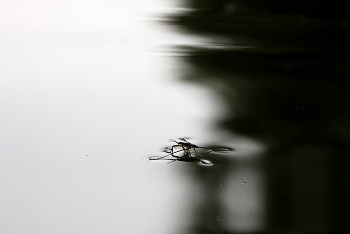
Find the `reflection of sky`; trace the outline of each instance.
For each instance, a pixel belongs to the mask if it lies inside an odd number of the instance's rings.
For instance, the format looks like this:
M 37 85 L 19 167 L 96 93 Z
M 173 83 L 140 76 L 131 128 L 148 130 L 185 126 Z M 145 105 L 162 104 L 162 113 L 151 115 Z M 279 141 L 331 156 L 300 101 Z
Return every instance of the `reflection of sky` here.
M 18 1 L 9 3 L 0 3 L 0 63 L 0 104 L 1 108 L 0 123 L 0 208 L 0 233 L 148 233 L 161 234 L 177 230 L 181 214 L 173 217 L 181 208 L 173 198 L 186 201 L 188 185 L 186 178 L 175 173 L 179 165 L 166 166 L 148 161 L 147 157 L 159 154 L 157 150 L 166 145 L 169 138 L 187 136 L 193 136 L 210 141 L 213 136 L 207 132 L 209 122 L 215 114 L 222 111 L 218 105 L 213 105 L 210 91 L 187 84 L 183 85 L 176 81 L 178 65 L 175 59 L 151 52 L 159 45 L 195 43 L 194 39 L 174 34 L 154 22 L 136 21 L 142 13 L 164 10 L 156 2 L 146 1 Z
M 173 217 L 178 204 L 168 199 L 175 195 L 179 198 L 185 194 L 185 185 L 179 186 L 181 178 L 175 175 L 171 167 L 150 163 L 146 157 L 157 154 L 170 137 L 192 136 L 203 130 L 204 123 L 212 111 L 204 92 L 195 87 L 182 85 L 174 81 L 177 65 L 172 59 L 151 52 L 152 48 L 160 44 L 172 43 L 168 40 L 188 40 L 163 34 L 155 23 L 132 20 L 138 17 L 140 12 L 157 9 L 157 3 L 141 1 L 8 1 L 0 3 L 0 46 L 1 50 L 0 89 L 0 187 L 0 233 L 7 233 L 156 233 L 161 234 L 176 230 L 178 217 Z M 200 103 L 193 101 L 195 96 L 202 95 Z

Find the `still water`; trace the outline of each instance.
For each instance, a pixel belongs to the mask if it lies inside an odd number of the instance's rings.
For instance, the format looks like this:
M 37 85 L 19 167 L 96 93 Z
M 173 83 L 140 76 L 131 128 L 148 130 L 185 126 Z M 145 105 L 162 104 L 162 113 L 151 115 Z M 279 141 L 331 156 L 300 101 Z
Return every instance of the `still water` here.
M 65 233 L 149 233 L 156 234 L 173 233 L 209 234 L 250 233 L 297 233 L 307 231 L 326 233 L 330 231 L 347 230 L 346 220 L 348 185 L 348 138 L 349 104 L 348 83 L 344 78 L 349 74 L 346 52 L 341 46 L 348 41 L 339 35 L 348 35 L 346 19 L 327 20 L 302 16 L 241 15 L 247 7 L 230 0 L 221 11 L 208 14 L 175 8 L 176 4 L 166 6 L 156 1 L 100 2 L 46 2 L 35 2 L 0 3 L 1 22 L 0 119 L 0 232 L 24 234 Z M 156 160 L 150 161 L 149 157 L 162 157 L 164 148 L 174 145 L 169 140 L 183 138 L 200 147 L 222 147 L 233 150 L 225 153 L 213 152 L 200 158 L 212 162 L 211 166 L 200 165 L 200 159 L 193 162 Z M 235 10 L 239 13 L 237 17 L 231 17 Z M 198 7 L 192 0 L 192 7 Z
M 350 162 L 349 157 L 349 83 L 348 79 L 350 72 L 348 43 L 350 35 L 347 24 L 349 19 L 340 2 L 332 4 L 321 2 L 315 5 L 313 1 L 298 2 L 276 1 L 202 1 L 192 0 L 187 3 L 198 10 L 174 17 L 173 24 L 185 31 L 196 35 L 214 37 L 216 42 L 205 46 L 190 46 L 178 48 L 187 52 L 183 58 L 188 68 L 180 74 L 182 80 L 193 83 L 198 83 L 205 87 L 209 87 L 224 106 L 225 114 L 216 118 L 214 124 L 217 130 L 224 129 L 232 135 L 247 139 L 246 150 L 239 149 L 245 144 L 240 142 L 232 158 L 212 156 L 219 163 L 211 170 L 196 167 L 191 171 L 192 177 L 201 182 L 208 199 L 196 209 L 196 220 L 192 225 L 191 233 L 205 234 L 220 233 L 320 233 L 349 232 L 348 216 L 350 208 L 348 199 L 350 192 L 348 183 Z M 253 189 L 249 191 L 237 186 L 235 173 L 240 173 L 240 167 L 246 175 L 239 180 L 243 186 L 250 185 Z M 230 185 L 224 192 L 216 188 L 219 181 L 225 181 Z M 244 155 L 254 148 L 258 149 L 255 154 Z
M 117 3 L 109 1 L 99 2 L 35 2 L 1 3 L 1 54 L 0 103 L 1 107 L 0 128 L 0 179 L 1 183 L 0 202 L 0 232 L 13 234 L 76 233 L 145 233 L 160 234 L 185 232 L 193 219 L 193 205 L 206 200 L 199 184 L 187 174 L 188 166 L 177 162 L 172 165 L 153 163 L 148 160 L 149 156 L 161 154 L 161 149 L 169 144 L 169 138 L 190 136 L 201 144 L 224 144 L 236 149 L 231 134 L 212 130 L 211 122 L 224 111 L 209 89 L 196 85 L 179 82 L 177 75 L 181 69 L 181 61 L 159 49 L 174 44 L 201 44 L 202 40 L 180 34 L 158 23 L 151 16 L 160 7 L 155 3 Z M 221 180 L 222 189 L 233 189 L 240 186 L 247 191 L 253 189 L 241 184 L 237 175 L 232 186 Z M 253 181 L 251 173 L 245 171 L 248 184 Z M 194 186 L 199 192 L 193 191 Z

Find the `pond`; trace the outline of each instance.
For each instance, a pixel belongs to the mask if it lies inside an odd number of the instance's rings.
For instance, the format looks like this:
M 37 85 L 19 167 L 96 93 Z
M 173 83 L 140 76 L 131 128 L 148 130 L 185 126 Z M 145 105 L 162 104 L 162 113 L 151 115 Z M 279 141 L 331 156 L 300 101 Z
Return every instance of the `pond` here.
M 331 19 L 309 18 L 304 15 L 273 15 L 267 12 L 245 16 L 246 7 L 229 0 L 224 7 L 224 15 L 180 8 L 177 2 L 166 4 L 156 1 L 105 1 L 17 2 L 0 4 L 1 32 L 0 107 L 0 179 L 1 233 L 35 234 L 48 233 L 149 233 L 156 234 L 173 233 L 209 234 L 248 233 L 291 233 L 301 231 L 321 232 L 350 230 L 345 217 L 349 207 L 348 168 L 349 137 L 348 52 L 345 48 L 348 36 L 347 19 Z M 170 160 L 148 160 L 168 155 Z M 236 17 L 232 9 L 240 9 Z
M 184 169 L 182 164 L 166 165 L 154 164 L 147 158 L 159 154 L 170 138 L 188 136 L 200 139 L 202 143 L 220 142 L 220 138 L 209 131 L 211 118 L 221 111 L 220 106 L 216 106 L 209 90 L 180 82 L 176 74 L 180 69 L 180 62 L 162 48 L 171 44 L 195 44 L 201 41 L 192 37 L 179 35 L 158 22 L 154 15 L 164 9 L 154 1 L 141 4 L 137 2 L 121 3 L 109 1 L 99 2 L 35 2 L 1 3 L 1 78 L 0 83 L 1 107 L 0 164 L 1 196 L 1 233 L 141 233 L 164 233 L 175 232 L 188 224 L 183 218 L 191 209 L 186 207 L 193 201 L 187 197 L 193 183 L 180 173 Z

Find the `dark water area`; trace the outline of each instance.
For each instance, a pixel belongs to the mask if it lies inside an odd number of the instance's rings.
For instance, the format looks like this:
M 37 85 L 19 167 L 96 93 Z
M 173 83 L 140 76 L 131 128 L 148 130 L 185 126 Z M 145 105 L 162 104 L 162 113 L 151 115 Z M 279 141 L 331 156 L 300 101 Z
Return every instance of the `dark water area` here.
M 218 38 L 216 43 L 200 47 L 184 47 L 186 52 L 182 59 L 191 67 L 181 74 L 181 79 L 186 82 L 199 83 L 211 88 L 225 105 L 227 112 L 216 124 L 217 128 L 264 142 L 268 149 L 258 163 L 264 170 L 266 178 L 266 221 L 264 227 L 255 233 L 325 233 L 350 232 L 350 224 L 348 220 L 350 216 L 350 189 L 349 185 L 350 173 L 350 62 L 348 43 L 350 38 L 346 6 L 343 2 L 305 1 L 193 1 L 188 1 L 188 5 L 199 10 L 182 15 L 172 16 L 172 23 L 178 28 L 188 33 Z M 192 233 L 237 233 L 222 226 L 217 216 L 223 208 L 213 181 L 219 181 L 228 176 L 228 171 L 235 167 L 223 158 L 220 164 L 211 168 L 193 167 L 191 174 L 200 181 L 206 192 L 207 202 L 196 210 L 197 221 L 192 223 Z M 205 180 L 207 173 L 211 174 L 211 180 Z

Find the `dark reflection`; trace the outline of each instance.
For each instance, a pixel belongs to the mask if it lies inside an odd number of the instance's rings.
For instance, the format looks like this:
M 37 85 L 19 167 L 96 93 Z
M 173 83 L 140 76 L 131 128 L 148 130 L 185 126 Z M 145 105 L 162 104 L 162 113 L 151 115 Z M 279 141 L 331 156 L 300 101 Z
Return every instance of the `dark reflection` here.
M 193 212 L 192 229 L 189 233 L 227 233 L 223 224 L 223 220 L 225 217 L 224 211 L 226 210 L 221 197 L 222 191 L 224 188 L 224 182 L 229 172 L 233 167 L 230 160 L 222 156 L 210 157 L 210 161 L 215 165 L 211 167 L 202 167 L 193 165 L 191 174 L 199 184 L 201 188 L 196 195 L 196 197 L 200 202 Z
M 173 21 L 179 27 L 192 33 L 224 37 L 230 40 L 219 41 L 215 44 L 194 48 L 187 47 L 187 55 L 183 58 L 192 68 L 183 72 L 183 79 L 209 86 L 220 96 L 227 108 L 227 116 L 217 123 L 217 127 L 264 142 L 268 148 L 261 159 L 251 162 L 259 165 L 266 178 L 266 205 L 266 223 L 256 233 L 313 233 L 350 232 L 350 201 L 349 181 L 350 177 L 350 81 L 348 13 L 344 2 L 304 1 L 281 1 L 267 0 L 231 1 L 227 0 L 217 1 L 190 0 L 189 5 L 202 11 L 195 11 L 187 15 L 176 16 Z M 205 202 L 196 208 L 191 233 L 235 233 L 222 223 L 223 203 L 219 186 L 222 180 L 227 180 L 237 160 L 221 156 L 211 158 L 218 161 L 216 166 L 210 167 L 193 166 L 192 174 L 202 186 Z

